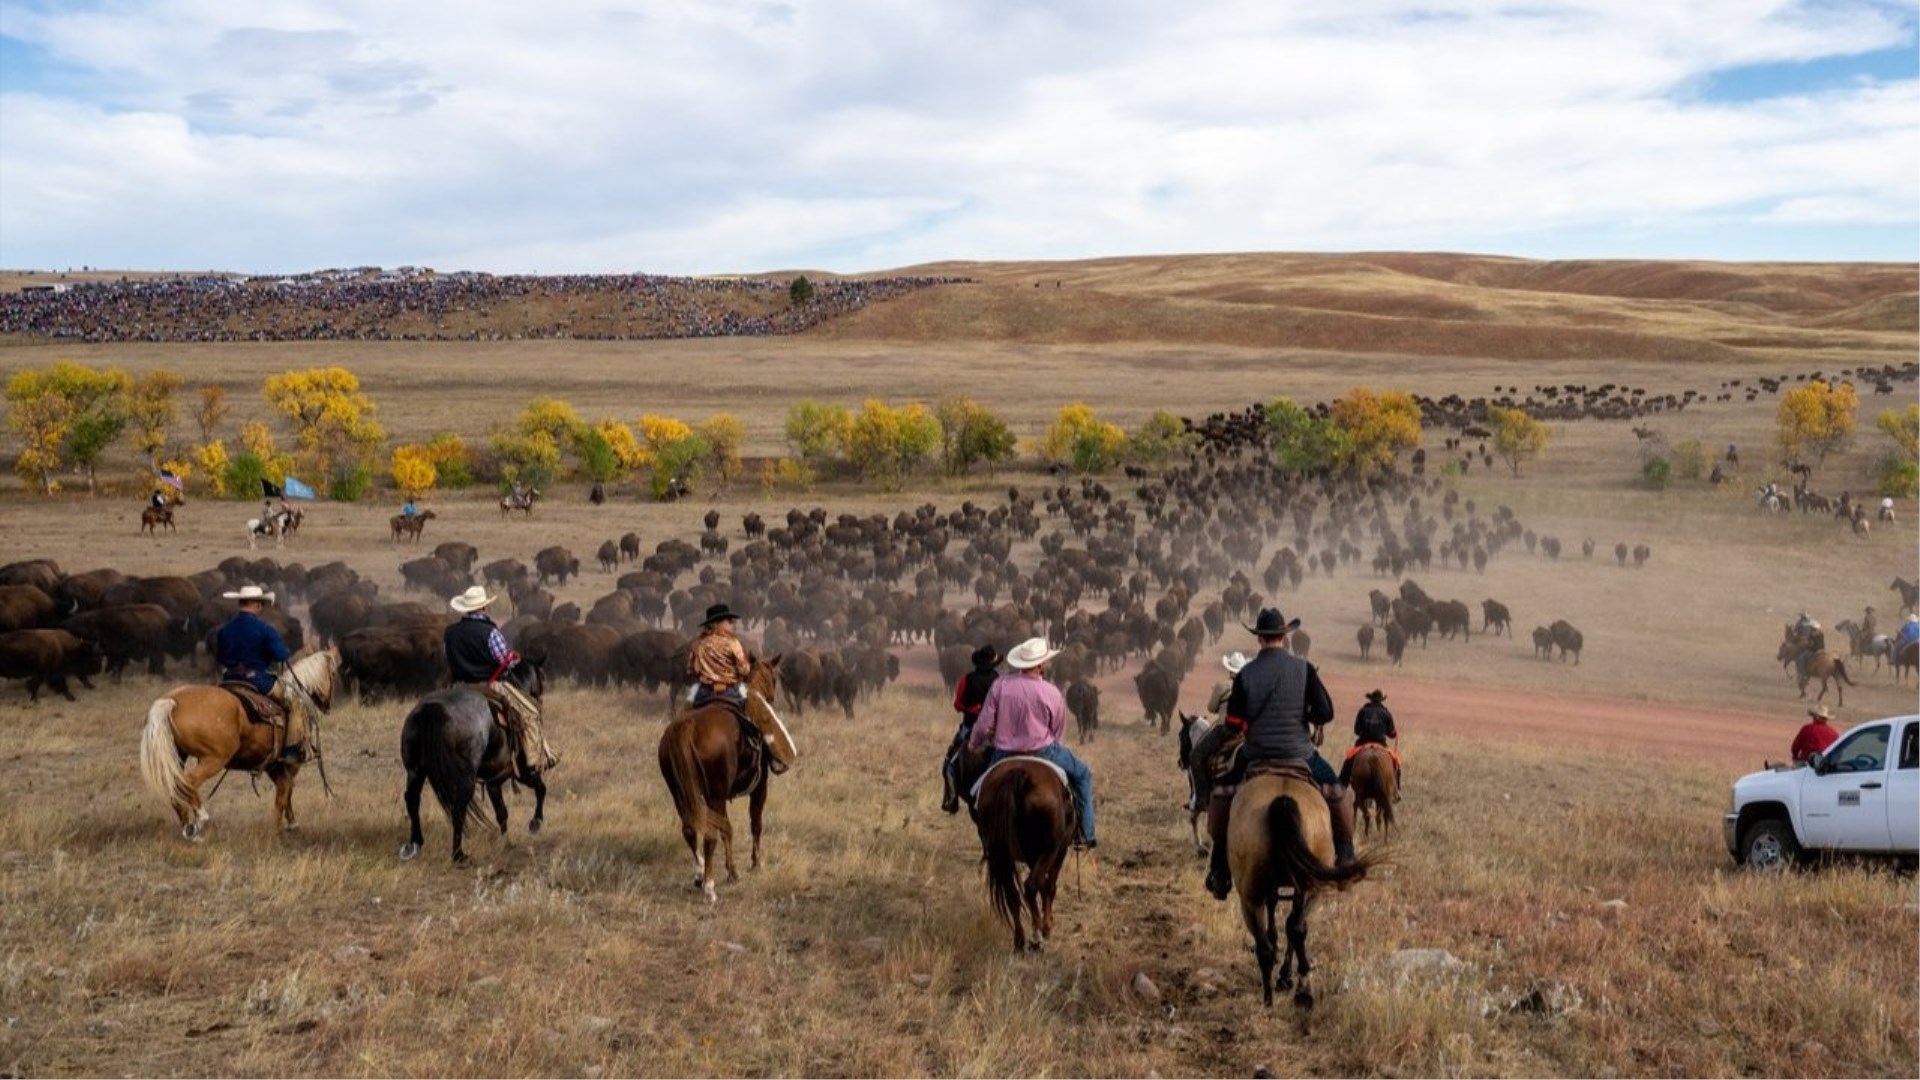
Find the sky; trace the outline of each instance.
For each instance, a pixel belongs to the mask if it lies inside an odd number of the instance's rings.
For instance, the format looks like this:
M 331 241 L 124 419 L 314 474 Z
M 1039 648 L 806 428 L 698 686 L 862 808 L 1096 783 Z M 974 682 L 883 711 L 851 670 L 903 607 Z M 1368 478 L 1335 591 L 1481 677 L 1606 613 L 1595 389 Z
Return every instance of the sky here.
M 1448 250 L 1537 257 L 1920 262 L 1920 68 L 1914 4 L 1858 0 L 1320 0 L 789 0 L 542 0 L 0 0 L 0 266 L 11 268 L 216 269 L 266 274 L 365 264 L 530 273 L 875 270 L 949 259 L 1017 260 L 1222 251 Z

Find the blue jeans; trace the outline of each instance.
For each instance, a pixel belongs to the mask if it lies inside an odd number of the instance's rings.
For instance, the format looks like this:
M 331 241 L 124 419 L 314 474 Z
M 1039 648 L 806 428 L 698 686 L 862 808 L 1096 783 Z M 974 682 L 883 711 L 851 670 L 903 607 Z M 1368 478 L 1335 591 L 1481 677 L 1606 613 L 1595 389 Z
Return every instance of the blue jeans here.
M 1068 749 L 1058 742 L 1039 749 L 1018 754 L 995 749 L 990 759 L 990 764 L 1011 756 L 1031 756 L 1040 758 L 1058 766 L 1066 773 L 1079 813 L 1080 840 L 1084 843 L 1092 843 L 1095 838 L 1094 806 L 1091 770 Z
M 745 684 L 736 684 L 723 693 L 716 694 L 707 684 L 696 684 L 689 700 L 692 706 L 699 706 L 717 696 L 743 706 L 747 703 L 747 690 Z
M 1321 755 L 1316 749 L 1310 756 L 1307 761 L 1308 766 L 1316 782 L 1323 784 L 1335 784 L 1339 782 L 1339 775 Z

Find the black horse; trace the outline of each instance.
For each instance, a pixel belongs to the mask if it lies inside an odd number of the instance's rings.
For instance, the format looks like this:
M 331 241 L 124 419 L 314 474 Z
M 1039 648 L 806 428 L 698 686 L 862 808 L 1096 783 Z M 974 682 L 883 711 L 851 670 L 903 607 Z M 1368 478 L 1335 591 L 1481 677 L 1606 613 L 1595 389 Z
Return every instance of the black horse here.
M 462 841 L 467 817 L 485 822 L 474 802 L 475 787 L 484 783 L 502 835 L 507 832 L 508 814 L 502 788 L 515 777 L 516 748 L 512 737 L 494 718 L 489 700 L 474 687 L 459 685 L 424 696 L 404 720 L 401 738 L 401 758 L 407 774 L 405 802 L 410 824 L 410 837 L 398 854 L 406 862 L 419 855 L 423 839 L 420 818 L 421 788 L 430 784 L 452 827 L 452 860 L 457 864 L 467 861 Z M 537 770 L 523 767 L 517 779 L 535 792 L 536 803 L 528 832 L 538 835 L 542 826 L 547 787 Z M 533 697 L 538 698 L 539 677 L 536 667 Z

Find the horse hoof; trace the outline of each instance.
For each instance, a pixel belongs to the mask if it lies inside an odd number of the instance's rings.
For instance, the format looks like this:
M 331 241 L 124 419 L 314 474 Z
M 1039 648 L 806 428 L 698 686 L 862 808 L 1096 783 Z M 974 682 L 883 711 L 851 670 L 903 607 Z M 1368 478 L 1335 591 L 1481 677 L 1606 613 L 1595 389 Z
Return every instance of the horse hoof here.
M 401 845 L 398 854 L 400 861 L 405 862 L 409 862 L 416 858 L 420 853 L 420 845 L 410 842 Z
M 536 818 L 530 821 L 528 827 L 530 835 L 538 835 L 541 831 L 543 822 L 540 819 Z
M 703 898 L 708 905 L 714 905 L 717 901 L 717 891 L 715 887 L 712 883 L 703 883 L 702 888 Z
M 191 842 L 199 842 L 202 838 L 202 822 L 195 820 L 183 826 L 180 831 L 182 838 Z
M 1309 990 L 1301 989 L 1293 996 L 1293 1003 L 1299 1008 L 1309 1010 L 1313 1008 L 1315 1000 L 1313 995 Z

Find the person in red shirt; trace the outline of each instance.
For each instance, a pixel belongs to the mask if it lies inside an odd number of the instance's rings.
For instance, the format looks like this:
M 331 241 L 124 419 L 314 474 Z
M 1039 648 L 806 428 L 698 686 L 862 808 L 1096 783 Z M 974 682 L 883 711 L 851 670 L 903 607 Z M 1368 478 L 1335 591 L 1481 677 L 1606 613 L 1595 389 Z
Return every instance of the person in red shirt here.
M 1835 742 L 1839 734 L 1830 723 L 1832 715 L 1829 709 L 1822 704 L 1809 709 L 1810 720 L 1798 731 L 1791 745 L 1791 758 L 1794 763 L 1804 763 L 1815 753 L 1824 751 Z

